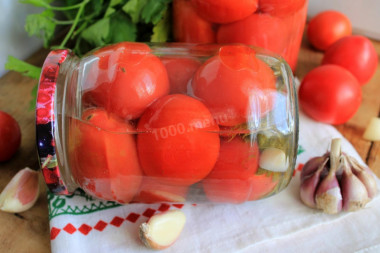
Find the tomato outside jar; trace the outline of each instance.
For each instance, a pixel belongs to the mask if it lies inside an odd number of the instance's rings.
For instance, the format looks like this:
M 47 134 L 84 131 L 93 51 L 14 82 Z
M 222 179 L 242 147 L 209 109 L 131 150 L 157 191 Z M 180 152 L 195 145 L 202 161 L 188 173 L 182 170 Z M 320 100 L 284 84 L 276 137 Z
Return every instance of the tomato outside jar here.
M 173 0 L 173 32 L 175 41 L 191 43 L 243 43 L 259 47 L 265 48 L 283 57 L 294 71 L 296 67 L 297 59 L 301 44 L 302 37 L 306 20 L 308 0 L 243 0 L 239 1 L 233 0 Z
M 68 50 L 51 51 L 45 61 L 39 84 L 36 114 L 37 144 L 42 173 L 49 188 L 53 193 L 68 195 L 81 187 L 87 194 L 101 199 L 123 203 L 189 202 L 197 203 L 208 201 L 215 202 L 240 203 L 270 196 L 284 189 L 290 181 L 294 170 L 298 140 L 298 110 L 293 78 L 291 69 L 283 59 L 262 49 L 240 44 L 210 45 L 194 44 L 150 44 L 122 42 L 90 52 L 80 59 Z

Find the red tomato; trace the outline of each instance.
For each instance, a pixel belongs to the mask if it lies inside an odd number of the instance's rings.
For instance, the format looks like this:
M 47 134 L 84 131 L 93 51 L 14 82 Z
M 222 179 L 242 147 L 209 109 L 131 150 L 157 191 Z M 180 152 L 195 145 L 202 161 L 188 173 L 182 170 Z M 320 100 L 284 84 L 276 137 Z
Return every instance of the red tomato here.
M 165 66 L 168 73 L 170 86 L 170 94 L 180 93 L 187 94 L 187 87 L 196 70 L 202 64 L 198 60 L 191 58 L 184 58 L 166 57 L 162 57 L 161 60 Z
M 215 43 L 215 32 L 211 23 L 198 16 L 198 15 L 194 8 L 189 0 L 173 0 L 173 30 L 175 41 L 193 43 Z
M 81 120 L 72 119 L 69 143 L 69 155 L 73 176 L 80 186 L 88 192 L 96 196 L 104 199 L 126 203 L 130 202 L 138 190 L 142 179 L 142 172 L 139 165 L 134 135 L 135 130 L 133 126 L 115 117 L 110 115 L 104 109 L 89 109 L 84 112 Z
M 133 202 L 144 203 L 148 203 L 171 202 L 186 202 L 186 195 L 188 190 L 188 186 L 169 185 L 161 182 L 159 179 L 145 176 L 142 183 L 140 188 L 133 201 Z
M 281 0 L 259 0 L 259 10 L 264 13 L 267 13 L 273 16 L 278 16 L 282 17 L 284 16 L 291 15 L 300 9 L 306 4 L 306 0 L 285 0 L 287 1 Z
M 229 23 L 243 19 L 247 17 L 256 11 L 258 6 L 258 0 L 238 0 L 240 1 L 232 0 L 190 0 L 194 6 L 196 11 L 200 16 L 209 21 L 214 23 L 218 23 L 222 24 Z
M 202 182 L 205 193 L 209 200 L 215 202 L 241 203 L 245 201 L 259 198 L 270 192 L 277 183 L 272 183 L 271 178 L 264 175 L 255 175 L 258 168 L 259 152 L 257 144 L 246 142 L 239 137 L 236 137 L 231 140 L 222 140 L 221 143 L 219 157 L 212 171 Z
M 111 67 L 112 69 L 112 65 L 120 61 L 139 61 L 147 54 L 151 53 L 149 46 L 143 43 L 129 42 L 121 42 L 115 44 L 109 45 L 95 51 L 94 54 L 95 56 L 99 57 L 99 63 L 98 65 L 100 69 L 107 70 Z
M 343 14 L 337 11 L 325 11 L 320 13 L 311 19 L 308 26 L 307 31 L 307 36 L 310 43 L 316 48 L 320 50 L 324 51 L 335 42 L 343 37 L 348 36 L 352 34 L 352 28 L 350 20 Z
M 217 43 L 242 43 L 264 48 L 281 55 L 288 44 L 286 43 L 289 39 L 288 28 L 285 24 L 282 19 L 265 14 L 253 14 L 247 18 L 233 23 L 220 26 L 217 32 Z
M 251 191 L 251 192 L 248 199 L 249 201 L 256 200 L 260 199 L 266 196 L 272 192 L 276 186 L 278 182 L 273 180 L 272 176 L 268 176 L 264 174 L 260 174 L 262 175 L 254 175 L 250 178 L 252 182 Z
M 307 74 L 302 81 L 299 91 L 299 100 L 302 110 L 315 120 L 331 124 L 342 124 L 349 120 L 359 108 L 361 101 L 361 89 L 359 84 L 355 77 L 347 70 L 337 65 L 324 65 L 314 69 Z
M 365 84 L 369 81 L 376 71 L 378 63 L 378 56 L 376 50 L 370 40 L 365 37 L 361 36 L 349 36 L 339 40 L 335 43 L 326 51 L 321 64 L 335 64 L 340 66 L 346 69 L 352 73 L 357 79 L 361 85 Z
M 109 112 L 128 120 L 135 119 L 142 115 L 144 110 L 158 98 L 169 93 L 169 82 L 166 70 L 159 58 L 150 53 L 149 47 L 143 44 L 124 42 L 102 49 L 94 54 L 99 57 L 98 74 L 93 88 L 86 92 L 84 96 L 85 102 L 91 102 L 98 106 L 103 107 Z
M 21 133 L 20 128 L 16 120 L 10 115 L 0 110 L 0 163 L 9 160 L 16 152 L 20 146 L 21 142 Z
M 249 117 L 261 116 L 272 109 L 275 89 L 275 77 L 273 71 L 263 62 L 255 57 L 255 51 L 248 46 L 238 45 L 224 46 L 220 48 L 219 54 L 209 59 L 198 69 L 192 81 L 192 86 L 194 95 L 202 100 L 208 107 L 219 125 L 230 126 L 246 123 Z
M 147 109 L 139 120 L 138 127 L 137 147 L 141 165 L 146 176 L 162 178 L 162 181 L 171 185 L 190 185 L 203 179 L 212 169 L 217 159 L 219 152 L 220 141 L 217 133 L 219 129 L 206 106 L 196 99 L 180 94 L 166 96 L 160 99 Z

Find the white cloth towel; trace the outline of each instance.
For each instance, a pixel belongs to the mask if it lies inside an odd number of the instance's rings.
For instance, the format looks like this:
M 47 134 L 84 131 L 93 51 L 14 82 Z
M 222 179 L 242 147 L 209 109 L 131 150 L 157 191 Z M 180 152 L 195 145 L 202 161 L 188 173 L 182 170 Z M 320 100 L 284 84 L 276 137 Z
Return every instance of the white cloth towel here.
M 174 245 L 163 252 L 171 252 L 191 253 L 198 252 L 277 252 L 380 252 L 380 196 L 376 197 L 362 210 L 350 213 L 344 212 L 337 215 L 331 215 L 306 207 L 299 199 L 300 171 L 296 170 L 296 174 L 287 188 L 277 195 L 262 200 L 244 203 L 239 205 L 202 203 L 195 206 L 188 202 L 183 205 L 153 204 L 133 204 L 122 206 L 118 206 L 111 202 L 103 202 L 89 198 L 79 193 L 72 197 L 62 197 L 49 195 L 49 203 L 52 253 L 75 252 L 153 252 L 143 246 L 138 237 L 138 226 L 154 213 L 169 209 L 181 209 L 187 215 L 187 221 L 184 230 Z M 316 122 L 301 114 L 299 143 L 305 151 L 298 156 L 297 165 L 305 163 L 311 157 L 324 154 L 329 147 L 331 138 L 342 137 L 342 150 L 362 161 L 350 143 L 332 126 Z

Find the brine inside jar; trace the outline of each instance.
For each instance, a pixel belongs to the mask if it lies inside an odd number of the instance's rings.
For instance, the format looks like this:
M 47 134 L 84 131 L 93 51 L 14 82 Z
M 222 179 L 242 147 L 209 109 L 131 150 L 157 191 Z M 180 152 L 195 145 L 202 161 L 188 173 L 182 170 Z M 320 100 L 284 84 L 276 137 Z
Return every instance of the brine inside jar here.
M 159 54 L 147 46 L 136 43 L 120 43 L 94 53 L 86 60 L 79 78 L 80 110 L 74 115 L 69 115 L 67 123 L 68 160 L 74 181 L 88 193 L 97 197 L 122 203 L 139 202 L 149 203 L 162 202 L 206 201 L 236 203 L 267 197 L 283 189 L 290 181 L 294 165 L 295 131 L 293 110 L 284 78 L 281 73 L 282 63 L 274 61 L 272 57 L 258 56 L 252 48 L 241 45 L 222 46 L 211 55 L 199 57 L 180 54 Z M 278 167 L 271 161 L 276 158 L 281 163 Z M 271 148 L 275 151 L 272 158 Z

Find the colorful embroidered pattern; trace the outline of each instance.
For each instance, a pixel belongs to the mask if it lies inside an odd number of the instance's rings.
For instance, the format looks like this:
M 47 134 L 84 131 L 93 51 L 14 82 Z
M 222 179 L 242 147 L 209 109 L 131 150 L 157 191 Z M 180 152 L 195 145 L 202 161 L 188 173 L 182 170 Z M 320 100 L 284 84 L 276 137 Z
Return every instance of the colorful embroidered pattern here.
M 48 199 L 49 219 L 53 218 L 60 215 L 82 215 L 92 213 L 98 211 L 104 210 L 121 206 L 121 205 L 115 202 L 109 201 L 102 201 L 98 199 L 92 197 L 88 195 L 81 189 L 77 189 L 72 196 L 64 196 L 56 195 L 48 191 Z
M 53 226 L 50 231 L 50 239 L 52 240 L 56 239 L 59 234 L 63 231 L 68 234 L 72 235 L 79 232 L 85 236 L 87 236 L 91 231 L 96 230 L 102 232 L 109 224 L 115 227 L 119 227 L 125 222 L 131 223 L 135 223 L 139 218 L 143 216 L 149 218 L 154 215 L 157 211 L 159 212 L 163 212 L 168 210 L 172 207 L 179 209 L 183 208 L 184 204 L 173 204 L 171 205 L 166 203 L 162 203 L 156 209 L 150 208 L 152 207 L 146 209 L 140 214 L 132 212 L 128 214 L 125 218 L 118 216 L 113 217 L 109 222 L 107 222 L 101 219 L 94 224 L 90 224 L 82 223 L 79 227 L 75 227 L 72 223 L 68 223 L 62 228 L 58 228 Z M 194 203 L 192 206 L 196 206 Z

